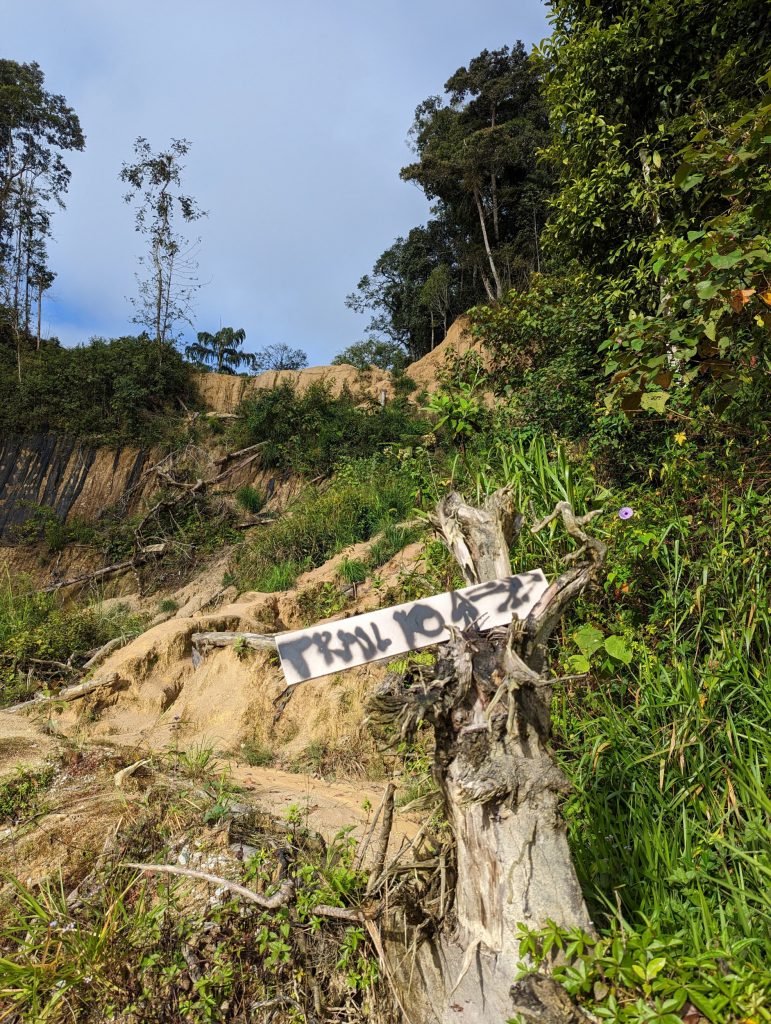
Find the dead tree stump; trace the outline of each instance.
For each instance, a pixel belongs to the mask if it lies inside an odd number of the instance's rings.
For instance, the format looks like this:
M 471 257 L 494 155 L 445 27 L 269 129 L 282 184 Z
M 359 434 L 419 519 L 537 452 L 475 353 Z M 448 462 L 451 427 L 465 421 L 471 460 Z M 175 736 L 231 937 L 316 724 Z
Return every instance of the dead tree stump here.
M 568 503 L 561 503 L 534 531 L 559 518 L 579 547 L 568 558 L 572 566 L 553 582 L 528 617 L 506 629 L 460 634 L 439 650 L 433 679 L 407 685 L 401 680 L 389 679 L 370 701 L 370 718 L 382 724 L 387 721 L 405 736 L 421 722 L 432 725 L 435 736 L 435 774 L 455 840 L 456 878 L 453 910 L 440 922 L 421 921 L 414 907 L 395 913 L 384 930 L 389 967 L 413 1024 L 456 1021 L 503 1024 L 517 1011 L 510 991 L 520 959 L 517 932 L 520 923 L 537 928 L 552 920 L 563 926 L 592 929 L 569 851 L 560 806 L 569 784 L 548 750 L 552 680 L 547 671 L 547 644 L 567 608 L 598 574 L 605 555 L 605 546 L 584 531 L 594 514 L 577 518 Z M 472 508 L 456 493 L 441 501 L 433 522 L 444 543 L 455 556 L 469 584 L 511 575 L 509 545 L 521 525 L 508 490 L 491 495 L 481 508 Z

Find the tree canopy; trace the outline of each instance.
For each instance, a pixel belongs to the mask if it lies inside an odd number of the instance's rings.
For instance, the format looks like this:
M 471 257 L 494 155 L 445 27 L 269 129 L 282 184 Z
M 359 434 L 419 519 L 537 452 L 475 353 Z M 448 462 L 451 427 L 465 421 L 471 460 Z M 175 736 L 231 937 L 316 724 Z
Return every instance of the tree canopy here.
M 208 332 L 198 332 L 197 341 L 186 347 L 185 353 L 190 360 L 199 366 L 210 367 L 217 373 L 236 373 L 241 365 L 251 366 L 253 361 L 252 355 L 241 350 L 246 338 L 246 331 L 242 328 L 223 327 L 213 335 Z
M 78 117 L 63 96 L 48 92 L 44 87 L 44 74 L 38 64 L 1 59 L 0 64 L 0 335 L 9 338 L 16 347 L 19 374 L 22 338 L 31 332 L 33 305 L 38 305 L 38 346 L 40 341 L 40 306 L 43 294 L 50 286 L 55 276 L 49 267 L 47 246 L 53 209 L 63 206 L 71 174 L 64 160 L 64 152 L 84 149 L 85 141 Z

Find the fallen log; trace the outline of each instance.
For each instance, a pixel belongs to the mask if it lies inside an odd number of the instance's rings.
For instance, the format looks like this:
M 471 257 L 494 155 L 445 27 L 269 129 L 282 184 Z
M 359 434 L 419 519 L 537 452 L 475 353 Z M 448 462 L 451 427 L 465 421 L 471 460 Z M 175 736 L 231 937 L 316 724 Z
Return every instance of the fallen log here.
M 40 589 L 44 593 L 50 593 L 82 583 L 105 578 L 112 575 L 134 568 L 137 563 L 132 559 L 117 563 L 92 572 L 86 573 L 48 585 Z
M 106 686 L 114 686 L 119 680 L 117 673 L 112 673 L 104 678 L 89 681 L 64 688 L 55 695 L 43 696 L 2 709 L 4 713 L 15 713 L 39 708 L 44 706 L 62 702 L 67 702 L 84 697 Z
M 131 559 L 54 583 L 41 588 L 41 592 L 50 593 L 76 585 L 101 579 L 126 571 L 133 570 L 146 563 L 149 557 L 159 557 L 166 553 L 167 543 L 158 543 L 143 547 L 138 554 Z
M 112 639 L 95 651 L 82 667 L 82 672 L 87 673 L 105 660 L 111 654 L 122 647 L 129 642 L 129 637 L 121 636 Z
M 193 647 L 200 652 L 210 648 L 223 648 L 236 645 L 258 650 L 276 650 L 276 640 L 274 635 L 245 632 L 215 632 L 202 632 L 193 634 L 192 639 Z

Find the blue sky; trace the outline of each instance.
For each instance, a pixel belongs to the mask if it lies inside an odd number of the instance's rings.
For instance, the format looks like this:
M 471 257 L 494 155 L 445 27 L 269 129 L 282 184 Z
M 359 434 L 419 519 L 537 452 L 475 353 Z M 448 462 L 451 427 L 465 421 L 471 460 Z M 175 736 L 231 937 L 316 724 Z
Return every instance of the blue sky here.
M 377 5 L 349 0 L 220 1 L 178 0 L 16 0 L 3 11 L 3 57 L 42 65 L 48 90 L 63 94 L 78 113 L 87 138 L 85 152 L 67 157 L 73 176 L 66 210 L 55 215 L 51 265 L 58 275 L 44 311 L 44 327 L 67 344 L 130 332 L 137 257 L 143 249 L 117 176 L 138 134 L 160 149 L 174 136 L 192 141 L 185 174 L 186 188 L 210 215 L 193 228 L 201 237 L 199 278 L 206 284 L 197 294 L 194 330 L 216 330 L 221 324 L 245 328 L 249 350 L 280 341 L 307 350 L 311 364 L 323 363 L 363 334 L 366 320 L 343 307 L 345 297 L 393 239 L 427 218 L 428 205 L 419 189 L 398 179 L 399 168 L 411 159 L 406 138 L 417 103 L 440 90 L 450 74 L 484 48 L 497 48 L 521 38 L 529 47 L 547 35 L 546 8 L 537 0 L 395 0 Z

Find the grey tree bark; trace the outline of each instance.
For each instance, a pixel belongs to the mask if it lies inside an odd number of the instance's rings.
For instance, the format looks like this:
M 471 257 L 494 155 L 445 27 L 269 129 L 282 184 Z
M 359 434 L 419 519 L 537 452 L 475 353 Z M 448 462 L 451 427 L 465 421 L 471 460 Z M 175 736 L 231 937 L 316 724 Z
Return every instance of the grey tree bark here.
M 390 969 L 413 1024 L 505 1023 L 526 1003 L 536 1007 L 527 1020 L 559 1020 L 548 1007 L 564 1005 L 564 992 L 547 978 L 539 979 L 539 997 L 512 986 L 520 960 L 518 930 L 521 923 L 537 929 L 552 920 L 563 926 L 592 929 L 568 847 L 560 805 L 570 786 L 549 751 L 551 680 L 547 668 L 547 644 L 567 608 L 598 574 L 605 556 L 605 545 L 585 533 L 593 514 L 577 518 L 568 503 L 561 503 L 548 518 L 532 527 L 538 531 L 558 517 L 579 546 L 568 559 L 574 564 L 552 583 L 530 615 L 507 629 L 461 634 L 439 651 L 435 678 L 422 686 L 390 680 L 371 698 L 371 718 L 391 717 L 405 734 L 419 720 L 432 724 L 436 740 L 434 770 L 455 840 L 456 879 L 453 911 L 438 922 L 425 922 L 411 907 L 393 913 L 383 933 Z M 511 575 L 509 544 L 522 523 L 507 489 L 490 496 L 480 508 L 471 507 L 456 493 L 443 499 L 433 523 L 470 584 Z

